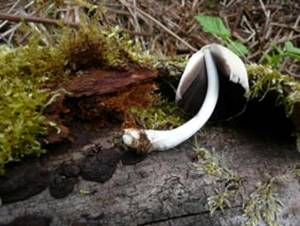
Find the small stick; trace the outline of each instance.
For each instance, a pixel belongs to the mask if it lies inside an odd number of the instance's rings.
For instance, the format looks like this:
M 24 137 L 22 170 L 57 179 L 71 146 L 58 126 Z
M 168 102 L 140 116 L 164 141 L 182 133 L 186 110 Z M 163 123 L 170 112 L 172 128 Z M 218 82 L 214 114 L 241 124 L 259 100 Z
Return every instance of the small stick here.
M 5 20 L 15 22 L 20 22 L 24 21 L 29 22 L 40 23 L 52 25 L 58 26 L 60 25 L 60 21 L 52 19 L 39 17 L 29 16 L 18 15 L 14 15 L 2 13 L 0 13 L 0 20 Z M 67 21 L 66 25 L 77 28 L 79 25 L 78 23 L 68 22 Z
M 296 32 L 300 32 L 300 28 L 299 30 L 297 27 L 284 24 L 276 23 L 277 22 L 273 22 L 269 24 L 272 26 L 274 26 L 283 28 L 292 30 Z

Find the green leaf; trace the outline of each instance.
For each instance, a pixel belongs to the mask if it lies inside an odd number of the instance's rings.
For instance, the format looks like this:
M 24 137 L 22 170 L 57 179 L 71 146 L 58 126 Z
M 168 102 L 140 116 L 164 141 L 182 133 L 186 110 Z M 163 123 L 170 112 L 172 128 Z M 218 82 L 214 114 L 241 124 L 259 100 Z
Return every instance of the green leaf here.
M 300 48 L 295 47 L 291 41 L 287 41 L 287 43 L 286 41 L 284 45 L 286 50 L 286 51 L 291 53 L 300 55 Z
M 245 56 L 249 53 L 249 49 L 242 43 L 239 41 L 230 41 L 228 45 L 226 46 L 236 54 L 241 57 L 241 56 Z
M 288 41 L 284 43 L 285 53 L 285 55 L 291 57 L 295 59 L 300 60 L 300 48 L 295 47 L 292 42 Z
M 195 18 L 203 28 L 203 31 L 206 32 L 217 35 L 219 37 L 223 39 L 229 38 L 231 36 L 231 32 L 230 31 L 224 24 L 221 18 L 213 16 L 199 15 L 197 16 L 195 16 Z

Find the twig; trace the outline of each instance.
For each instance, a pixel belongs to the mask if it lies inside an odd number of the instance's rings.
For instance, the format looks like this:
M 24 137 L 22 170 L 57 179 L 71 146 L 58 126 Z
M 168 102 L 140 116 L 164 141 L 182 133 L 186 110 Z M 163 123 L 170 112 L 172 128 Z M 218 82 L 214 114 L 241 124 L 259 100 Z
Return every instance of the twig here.
M 262 0 L 259 0 L 260 3 L 264 13 L 267 19 L 269 19 L 270 15 L 270 11 L 267 11 L 265 6 Z
M 181 42 L 193 51 L 197 51 L 197 49 L 188 43 L 188 42 L 181 38 L 176 34 L 164 25 L 159 21 L 147 13 L 137 7 L 135 8 L 137 12 L 146 17 L 152 21 L 167 32 Z M 134 8 L 134 7 L 128 4 L 122 0 L 118 0 L 127 7 Z
M 23 22 L 21 21 L 30 22 L 47 24 L 51 25 L 60 26 L 61 22 L 60 21 L 47 18 L 37 17 L 31 16 L 13 15 L 8 14 L 0 13 L 0 20 L 5 20 L 15 22 Z M 63 24 L 73 27 L 79 27 L 79 23 L 67 22 Z
M 296 32 L 300 33 L 300 29 L 297 29 L 297 27 L 284 24 L 276 23 L 277 22 L 273 22 L 269 24 L 272 26 L 280 27 L 292 30 Z
M 297 28 L 300 21 L 300 16 L 298 16 L 293 27 L 296 28 Z M 289 38 L 293 38 L 292 37 L 295 31 L 293 30 L 292 30 L 289 35 Z

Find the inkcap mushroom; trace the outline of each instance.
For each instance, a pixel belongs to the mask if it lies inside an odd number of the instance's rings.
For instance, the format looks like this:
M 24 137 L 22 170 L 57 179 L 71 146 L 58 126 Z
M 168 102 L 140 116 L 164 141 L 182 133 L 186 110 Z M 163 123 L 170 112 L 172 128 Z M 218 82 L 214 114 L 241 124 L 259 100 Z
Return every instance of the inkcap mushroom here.
M 129 128 L 124 130 L 122 138 L 125 145 L 136 150 L 137 152 L 148 153 L 155 150 L 162 151 L 170 149 L 180 144 L 188 139 L 196 133 L 208 120 L 212 115 L 218 109 L 218 105 L 222 106 L 222 111 L 225 112 L 229 109 L 230 114 L 236 114 L 241 110 L 240 105 L 244 106 L 245 100 L 245 95 L 249 90 L 248 78 L 245 66 L 241 59 L 230 50 L 218 44 L 211 44 L 203 47 L 190 58 L 187 64 L 178 86 L 176 93 L 176 101 L 184 110 L 184 111 L 193 115 L 193 117 L 182 125 L 176 128 L 169 130 L 149 130 Z

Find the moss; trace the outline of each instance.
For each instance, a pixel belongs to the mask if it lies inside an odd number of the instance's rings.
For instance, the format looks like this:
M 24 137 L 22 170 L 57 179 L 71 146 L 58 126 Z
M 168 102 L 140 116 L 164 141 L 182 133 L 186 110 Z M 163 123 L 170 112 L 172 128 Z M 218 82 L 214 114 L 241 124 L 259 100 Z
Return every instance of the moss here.
M 269 182 L 259 185 L 256 190 L 251 193 L 243 208 L 243 215 L 246 219 L 245 226 L 255 226 L 259 224 L 262 220 L 266 225 L 271 226 L 275 226 L 279 225 L 277 221 L 277 215 L 280 211 L 283 205 L 278 198 L 276 193 L 274 193 L 273 183 L 275 178 L 272 178 Z
M 36 88 L 34 83 L 30 80 L 26 81 L 15 77 L 10 78 L 2 78 L 0 81 L 0 93 L 1 91 L 0 106 L 0 174 L 3 173 L 4 166 L 11 161 L 17 161 L 27 155 L 39 155 L 44 152 L 38 139 L 39 135 L 45 135 L 48 126 L 46 118 L 42 114 L 41 108 L 46 101 L 48 96 L 48 94 Z
M 100 27 L 96 16 L 91 18 L 86 15 L 82 15 L 83 21 L 79 29 L 67 28 L 62 28 L 55 31 L 51 41 L 43 42 L 44 37 L 31 30 L 28 31 L 32 34 L 25 45 L 11 49 L 6 46 L 0 46 L 0 90 L 1 94 L 0 99 L 0 174 L 4 172 L 4 168 L 7 163 L 14 161 L 18 161 L 27 156 L 31 155 L 38 156 L 46 151 L 41 148 L 41 138 L 47 134 L 47 128 L 56 124 L 48 121 L 44 115 L 45 106 L 49 104 L 49 100 L 53 100 L 53 89 L 59 89 L 70 74 L 90 67 L 117 68 L 127 67 L 131 65 L 137 66 L 150 64 L 152 59 L 147 53 L 143 53 L 138 44 L 133 43 L 125 33 L 117 27 L 113 28 L 106 28 Z M 53 43 L 47 45 L 44 43 Z
M 138 43 L 132 42 L 127 34 L 122 31 L 119 27 L 108 27 L 105 29 L 101 29 L 95 21 L 91 20 L 89 25 L 80 27 L 79 29 L 66 29 L 60 40 L 58 48 L 62 55 L 66 66 L 73 71 L 81 70 L 92 67 L 117 68 L 126 67 L 131 64 L 142 65 L 140 64 L 150 65 L 151 59 L 150 55 L 143 53 Z
M 57 51 L 53 48 L 40 47 L 37 42 L 33 40 L 28 45 L 14 49 L 6 47 L 1 47 L 0 52 L 0 90 L 1 94 L 0 101 L 0 174 L 4 172 L 4 166 L 11 161 L 18 161 L 25 156 L 30 155 L 39 155 L 45 152 L 41 147 L 39 139 L 41 135 L 45 135 L 50 124 L 42 114 L 44 107 L 50 95 L 42 86 L 48 78 L 63 71 L 63 64 L 57 57 Z
M 194 165 L 195 169 L 201 171 L 204 175 L 215 178 L 219 182 L 224 182 L 218 186 L 220 187 L 215 190 L 215 194 L 208 197 L 207 200 L 208 208 L 212 216 L 217 209 L 222 211 L 226 208 L 230 208 L 232 203 L 237 197 L 240 194 L 240 190 L 244 179 L 236 173 L 229 169 L 225 166 L 223 161 L 212 151 L 206 149 L 199 146 L 197 142 L 195 142 L 194 151 L 197 157 L 198 161 Z
M 295 104 L 300 102 L 300 84 L 295 78 L 288 76 L 282 75 L 279 71 L 271 69 L 270 67 L 262 65 L 251 64 L 247 68 L 250 84 L 250 91 L 249 95 L 250 99 L 256 98 L 262 101 L 266 95 L 271 92 L 275 92 L 277 99 L 276 103 L 279 105 L 284 107 L 287 116 L 290 116 L 293 112 Z
M 231 203 L 235 198 L 237 194 L 238 193 L 234 190 L 231 190 L 225 189 L 225 191 L 216 190 L 215 192 L 216 194 L 209 197 L 208 198 L 208 205 L 211 216 L 212 215 L 214 214 L 216 210 L 220 210 L 222 211 L 226 208 L 231 208 Z
M 58 50 L 54 47 L 50 47 L 40 46 L 37 40 L 33 38 L 27 45 L 13 49 L 0 56 L 0 77 L 3 78 L 8 76 L 11 77 L 15 77 L 30 79 L 40 84 L 46 81 L 51 77 L 56 76 L 62 76 L 64 73 L 64 63 Z
M 218 185 L 218 189 L 215 190 L 215 194 L 208 197 L 207 202 L 211 216 L 217 209 L 222 211 L 226 208 L 230 208 L 233 201 L 236 200 L 238 195 L 242 197 L 247 197 L 242 209 L 245 220 L 245 225 L 250 226 L 255 226 L 262 222 L 269 226 L 274 226 L 278 225 L 277 220 L 277 215 L 281 209 L 282 204 L 274 191 L 274 183 L 276 179 L 280 180 L 280 177 L 273 177 L 268 182 L 258 185 L 256 189 L 250 194 L 246 194 L 242 195 L 242 186 L 245 181 L 245 179 L 241 177 L 236 173 L 228 169 L 214 152 L 198 146 L 196 141 L 194 150 L 198 159 L 198 163 L 194 163 L 194 167 L 204 173 L 206 176 L 215 177 L 217 182 L 225 182 Z M 299 172 L 298 165 L 293 170 L 294 174 L 297 176 Z
M 194 151 L 197 157 L 198 161 L 198 162 L 194 164 L 194 167 L 198 170 L 202 172 L 206 175 L 215 177 L 219 180 L 225 181 L 227 185 L 231 184 L 232 185 L 234 184 L 239 186 L 242 182 L 243 179 L 236 173 L 226 167 L 225 164 L 214 152 L 204 148 L 198 146 L 197 141 L 194 147 Z
M 137 122 L 137 124 L 144 128 L 149 129 L 168 129 L 176 127 L 182 124 L 184 122 L 183 121 L 180 109 L 177 107 L 175 103 L 170 102 L 166 100 L 160 100 L 155 104 L 147 108 L 141 108 L 137 107 L 131 108 L 131 112 L 133 116 Z
M 247 69 L 249 77 L 250 85 L 250 91 L 248 95 L 250 99 L 257 99 L 260 101 L 264 99 L 269 93 L 275 94 L 276 98 L 276 104 L 284 108 L 287 117 L 291 117 L 294 112 L 295 106 L 300 103 L 300 82 L 293 77 L 287 76 L 282 74 L 278 71 L 270 68 L 270 67 L 262 65 L 250 64 Z M 296 143 L 298 151 L 300 151 L 300 130 L 299 126 L 296 121 L 294 126 L 296 126 L 295 130 Z M 298 117 L 296 114 L 294 117 Z

